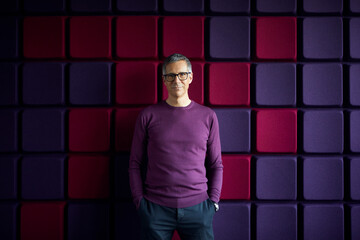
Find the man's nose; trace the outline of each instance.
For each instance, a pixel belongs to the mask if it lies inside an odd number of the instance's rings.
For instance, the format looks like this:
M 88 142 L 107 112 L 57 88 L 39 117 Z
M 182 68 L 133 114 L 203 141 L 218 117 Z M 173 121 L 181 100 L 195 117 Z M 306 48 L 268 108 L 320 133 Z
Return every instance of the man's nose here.
M 179 79 L 179 75 L 176 75 L 175 78 L 175 80 L 174 80 L 176 83 L 181 82 L 180 77 Z

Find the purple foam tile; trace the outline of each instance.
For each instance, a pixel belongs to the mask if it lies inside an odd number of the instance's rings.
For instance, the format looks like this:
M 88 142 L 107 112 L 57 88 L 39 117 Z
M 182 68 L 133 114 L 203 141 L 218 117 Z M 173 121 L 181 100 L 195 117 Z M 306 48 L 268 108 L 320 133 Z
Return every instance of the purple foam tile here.
M 27 156 L 23 157 L 20 164 L 21 166 L 21 195 L 23 199 L 44 199 L 48 200 L 55 199 L 64 199 L 64 187 L 65 181 L 64 177 L 65 171 L 65 161 L 66 157 L 59 155 L 52 155 L 46 156 L 40 155 L 38 156 Z
M 250 128 L 251 122 L 250 117 L 251 113 L 250 110 L 244 109 L 213 109 L 217 116 L 219 124 L 221 145 L 222 152 L 250 152 Z
M 297 158 L 290 156 L 278 156 L 264 157 L 258 156 L 260 157 L 256 157 L 256 197 L 259 199 L 270 200 L 268 199 L 287 200 L 296 200 L 297 194 Z
M 118 11 L 125 12 L 144 13 L 149 13 L 154 14 L 158 12 L 158 0 L 117 0 L 116 3 L 117 3 L 116 8 Z
M 121 154 L 119 154 L 115 156 L 115 174 L 114 178 L 115 184 L 114 183 L 115 190 L 114 188 L 115 193 L 115 197 L 118 199 L 124 199 L 131 200 L 131 193 L 129 181 L 129 175 L 128 171 L 129 165 L 129 159 L 130 155 L 125 153 Z
M 103 105 L 111 103 L 111 63 L 71 63 L 69 71 L 69 103 L 76 105 Z
M 297 1 L 295 0 L 289 0 L 285 1 L 279 0 L 256 0 L 256 11 L 262 13 L 283 13 L 294 14 L 296 13 L 296 9 Z
M 71 0 L 70 7 L 71 11 L 76 12 L 85 12 L 89 13 L 92 12 L 96 13 L 103 12 L 110 12 L 111 10 L 111 0 Z
M 304 204 L 303 211 L 303 224 L 304 228 L 303 239 L 306 240 L 344 240 L 344 210 L 343 205 L 339 204 Z
M 104 240 L 109 239 L 110 233 L 110 208 L 108 204 L 102 203 L 68 203 L 68 213 L 67 230 L 68 234 L 67 239 L 72 240 L 84 239 L 91 240 L 102 239 Z
M 137 211 L 134 204 L 131 202 L 116 202 L 115 207 L 115 240 L 130 239 L 140 239 L 140 233 L 139 228 L 140 224 L 140 220 L 138 216 Z
M 214 215 L 213 224 L 214 237 L 218 240 L 226 240 L 235 239 L 250 240 L 250 212 L 251 208 L 250 203 L 228 202 L 220 202 L 220 210 Z
M 0 156 L 0 199 L 16 199 L 17 197 L 18 174 L 18 161 L 19 157 L 17 156 Z
M 343 161 L 342 157 L 305 157 L 303 161 L 303 195 L 305 200 L 343 200 L 344 192 L 344 178 Z
M 255 68 L 255 74 L 256 104 L 264 106 L 296 106 L 296 64 L 288 63 L 264 63 L 262 64 L 257 64 Z
M 170 14 L 180 13 L 203 14 L 204 12 L 204 0 L 185 0 L 179 1 L 167 0 L 163 0 L 163 8 L 165 13 Z
M 341 63 L 320 63 L 318 64 L 304 64 L 302 68 L 302 77 L 303 75 L 302 84 L 302 98 L 304 106 L 336 106 L 341 107 L 343 103 L 343 72 Z
M 65 114 L 66 110 L 60 109 L 27 109 L 23 111 L 22 118 L 22 147 L 24 151 L 41 152 L 45 151 L 48 152 L 56 152 L 65 150 Z
M 303 148 L 304 152 L 309 153 L 342 153 L 344 148 L 344 119 L 342 110 L 337 110 L 304 110 L 303 115 Z
M 24 8 L 25 12 L 35 12 L 48 13 L 52 12 L 53 13 L 63 13 L 65 12 L 65 8 L 66 0 L 50 0 L 52 1 L 44 0 L 24 0 Z
M 349 0 L 349 9 L 351 13 L 360 13 L 360 1 L 356 0 Z
M 350 124 L 349 128 L 350 142 L 350 151 L 353 152 L 360 152 L 360 110 L 350 110 Z
M 250 17 L 245 17 L 233 16 L 231 17 L 214 17 L 210 18 L 209 23 L 209 57 L 215 59 L 243 59 L 247 60 L 250 59 Z
M 0 80 L 1 78 L 0 85 L 0 105 L 14 105 L 18 104 L 18 83 L 17 72 L 18 68 L 17 64 L 11 63 L 0 63 Z
M 18 119 L 19 111 L 17 110 L 12 110 L 8 109 L 10 110 L 0 110 L 0 152 L 14 152 L 18 150 Z
M 350 157 L 350 198 L 353 200 L 360 200 L 360 173 L 359 175 L 360 169 L 360 158 L 358 157 Z
M 348 207 L 350 207 L 350 224 L 350 239 L 355 240 L 360 239 L 360 227 L 359 229 L 360 223 L 360 204 L 352 204 Z
M 297 240 L 297 204 L 268 204 L 256 204 L 256 239 L 259 240 L 290 240 L 288 239 Z
M 224 14 L 229 13 L 245 13 L 249 14 L 250 12 L 250 0 L 210 0 L 209 3 L 209 8 L 211 12 L 216 13 L 220 13 Z
M 349 99 L 350 105 L 355 106 L 360 106 L 360 83 L 359 79 L 360 73 L 360 64 L 350 64 L 349 69 Z
M 360 18 L 351 18 L 349 21 L 349 50 L 350 50 L 349 54 L 350 58 L 355 59 L 360 59 Z
M 303 0 L 303 11 L 306 13 L 332 13 L 341 14 L 343 10 L 343 0 Z
M 30 105 L 63 105 L 65 102 L 65 93 L 64 95 L 65 84 L 64 63 L 25 63 L 22 68 L 23 94 L 23 103 Z
M 11 1 L 2 1 L 0 4 L 0 12 L 3 13 L 10 13 L 17 12 L 19 9 L 19 0 L 13 0 Z
M 18 39 L 19 35 L 18 31 L 18 24 L 19 26 L 18 19 L 15 17 L 0 17 L 0 59 L 13 59 L 18 57 L 18 45 L 19 41 Z
M 338 17 L 306 17 L 303 21 L 303 57 L 306 59 L 312 59 L 316 60 L 327 59 L 343 59 L 343 22 L 342 18 Z
M 1 239 L 8 240 L 14 240 L 18 239 L 18 230 L 17 223 L 19 219 L 18 218 L 18 203 L 14 202 L 3 202 L 1 203 L 0 204 L 0 233 Z

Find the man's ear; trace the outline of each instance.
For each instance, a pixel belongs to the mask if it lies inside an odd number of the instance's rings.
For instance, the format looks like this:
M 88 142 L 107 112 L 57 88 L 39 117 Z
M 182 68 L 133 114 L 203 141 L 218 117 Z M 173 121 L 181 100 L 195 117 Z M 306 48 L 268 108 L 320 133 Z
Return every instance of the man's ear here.
M 189 76 L 189 83 L 190 85 L 193 79 L 193 73 L 191 72 Z

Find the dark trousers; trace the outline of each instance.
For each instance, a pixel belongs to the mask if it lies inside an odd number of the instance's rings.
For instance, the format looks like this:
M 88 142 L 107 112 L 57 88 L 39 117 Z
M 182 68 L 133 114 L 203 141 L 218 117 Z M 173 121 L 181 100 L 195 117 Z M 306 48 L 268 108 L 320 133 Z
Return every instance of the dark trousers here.
M 161 206 L 151 202 L 144 198 L 141 201 L 138 211 L 141 222 L 141 239 L 145 240 L 171 240 L 175 229 L 177 231 L 182 240 L 214 240 L 212 223 L 215 210 L 212 200 L 208 199 L 196 205 L 185 208 L 173 208 Z

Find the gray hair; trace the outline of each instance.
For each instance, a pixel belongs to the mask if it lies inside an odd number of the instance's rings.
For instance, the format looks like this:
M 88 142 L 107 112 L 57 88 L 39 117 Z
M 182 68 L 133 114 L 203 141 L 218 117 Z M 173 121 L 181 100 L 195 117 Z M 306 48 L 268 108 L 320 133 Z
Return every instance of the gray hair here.
M 192 66 L 190 61 L 187 57 L 183 55 L 178 53 L 175 53 L 169 56 L 165 59 L 162 67 L 162 71 L 163 75 L 166 74 L 166 66 L 171 63 L 179 61 L 183 61 L 182 60 L 186 62 L 187 66 L 189 72 L 192 72 Z

